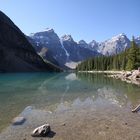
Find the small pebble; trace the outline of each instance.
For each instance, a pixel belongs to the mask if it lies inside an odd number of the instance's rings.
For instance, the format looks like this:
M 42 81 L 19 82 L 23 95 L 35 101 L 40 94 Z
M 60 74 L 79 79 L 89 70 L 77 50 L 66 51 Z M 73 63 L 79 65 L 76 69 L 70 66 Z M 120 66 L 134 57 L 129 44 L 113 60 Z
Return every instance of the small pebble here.
M 109 129 L 108 125 L 107 127 L 106 125 L 106 129 Z
M 66 123 L 63 123 L 62 126 L 66 126 Z

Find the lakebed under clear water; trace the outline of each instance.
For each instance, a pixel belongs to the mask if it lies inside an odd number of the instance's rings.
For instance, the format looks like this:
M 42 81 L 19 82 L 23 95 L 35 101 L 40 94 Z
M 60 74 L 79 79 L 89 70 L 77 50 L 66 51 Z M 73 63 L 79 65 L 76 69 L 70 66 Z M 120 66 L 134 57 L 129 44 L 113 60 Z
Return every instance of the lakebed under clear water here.
M 102 74 L 74 73 L 20 73 L 16 74 L 0 74 L 0 129 L 1 133 L 0 136 L 0 140 L 5 139 L 9 140 L 32 139 L 30 135 L 31 130 L 46 121 L 51 124 L 52 128 L 56 134 L 51 139 L 94 139 L 113 139 L 140 139 L 140 133 L 139 135 L 140 125 L 140 113 L 134 114 L 131 112 L 132 106 L 133 107 L 140 103 L 140 87 L 130 84 L 111 78 L 109 78 Z M 21 115 L 27 118 L 27 120 L 24 125 L 13 127 L 10 122 L 18 115 Z

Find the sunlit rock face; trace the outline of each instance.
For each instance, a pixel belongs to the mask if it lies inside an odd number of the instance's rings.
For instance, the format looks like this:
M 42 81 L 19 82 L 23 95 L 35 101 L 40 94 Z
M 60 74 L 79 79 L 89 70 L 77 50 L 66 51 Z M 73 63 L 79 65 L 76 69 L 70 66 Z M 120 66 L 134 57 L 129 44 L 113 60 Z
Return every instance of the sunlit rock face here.
M 51 29 L 47 28 L 46 30 L 39 32 L 31 34 L 28 38 L 31 43 L 32 43 L 39 55 L 44 54 L 43 57 L 44 61 L 46 59 L 55 64 L 61 67 L 65 68 L 69 68 L 74 69 L 80 62 L 93 57 L 103 55 L 108 56 L 118 54 L 124 51 L 131 46 L 131 42 L 129 38 L 123 33 L 122 33 L 111 38 L 107 40 L 102 42 L 98 42 L 94 40 L 88 43 L 86 41 L 82 40 L 76 42 L 71 35 L 64 35 L 61 37 L 58 36 L 53 29 Z M 135 40 L 135 41 L 139 46 L 140 42 L 140 37 L 136 37 Z M 45 48 L 47 48 L 47 51 L 44 53 Z
M 100 43 L 99 42 L 98 49 L 98 50 L 101 54 L 106 55 L 113 55 L 118 54 L 124 51 L 126 51 L 124 50 L 130 47 L 130 41 L 125 34 L 119 34 L 119 35 L 112 37 L 112 38 Z
M 61 42 L 58 36 L 54 31 L 53 29 L 48 29 L 48 28 L 43 31 L 38 32 L 30 35 L 30 40 L 28 40 L 32 43 L 36 50 L 39 54 L 43 53 L 43 52 L 46 48 L 47 50 L 44 54 L 43 58 L 44 60 L 48 60 L 54 64 L 61 66 L 63 66 L 60 64 L 64 64 L 66 60 L 67 56 L 66 56 L 64 48 L 62 48 Z
M 63 68 L 69 68 L 74 69 L 78 63 L 79 62 L 89 58 L 92 57 L 99 55 L 100 54 L 96 51 L 90 48 L 87 43 L 83 40 L 80 40 L 77 44 L 76 40 L 75 42 L 71 35 L 63 35 L 62 37 L 58 37 L 58 36 L 54 31 L 53 29 L 49 29 L 47 28 L 46 30 L 32 34 L 28 38 L 31 43 L 32 43 L 36 50 L 39 54 L 42 54 L 42 48 L 47 48 L 47 50 L 43 58 L 45 59 L 49 59 L 52 63 L 57 64 L 57 65 L 62 67 Z M 51 53 L 46 53 L 49 52 Z

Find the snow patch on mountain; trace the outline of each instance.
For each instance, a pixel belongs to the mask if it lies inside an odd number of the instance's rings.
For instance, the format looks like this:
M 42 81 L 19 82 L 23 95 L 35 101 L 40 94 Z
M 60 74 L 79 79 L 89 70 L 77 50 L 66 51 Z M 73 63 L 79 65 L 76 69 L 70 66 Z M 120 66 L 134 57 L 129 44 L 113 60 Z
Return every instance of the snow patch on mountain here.
M 99 43 L 98 49 L 98 53 L 99 52 L 104 55 L 112 55 L 117 54 L 125 50 L 125 49 L 130 47 L 130 41 L 123 32 L 122 34 L 120 34 L 111 38 L 112 39 L 107 40 L 103 42 Z
M 68 52 L 65 48 L 63 44 L 63 42 L 61 38 L 60 40 L 61 46 L 65 52 L 67 57 L 67 60 L 69 60 L 69 58 L 70 54 Z
M 55 31 L 51 28 L 46 28 L 41 32 L 53 32 Z
M 95 51 L 99 52 L 99 43 L 94 40 L 92 40 L 88 45 L 90 49 L 94 50 Z
M 83 40 L 81 40 L 78 42 L 74 41 L 71 35 L 65 35 L 60 38 L 55 32 L 54 30 L 50 28 L 46 28 L 44 31 L 38 32 L 30 35 L 30 37 L 32 40 L 33 46 L 34 44 L 37 51 L 42 57 L 48 59 L 48 57 L 50 61 L 55 58 L 59 65 L 60 66 L 65 68 L 65 66 L 73 69 L 77 66 L 78 62 L 83 61 L 90 58 L 97 56 L 104 55 L 108 56 L 109 55 L 114 55 L 123 52 L 125 49 L 130 47 L 131 42 L 124 33 L 117 35 L 103 42 L 97 42 L 94 40 L 89 43 L 85 43 L 87 42 Z M 135 38 L 136 43 L 140 44 L 140 37 L 136 37 L 138 38 Z M 43 49 L 46 48 L 48 49 Z
M 136 37 L 135 39 L 136 45 L 137 43 L 140 47 L 140 36 Z
M 66 41 L 73 42 L 74 41 L 71 35 L 64 35 L 61 37 L 62 41 Z

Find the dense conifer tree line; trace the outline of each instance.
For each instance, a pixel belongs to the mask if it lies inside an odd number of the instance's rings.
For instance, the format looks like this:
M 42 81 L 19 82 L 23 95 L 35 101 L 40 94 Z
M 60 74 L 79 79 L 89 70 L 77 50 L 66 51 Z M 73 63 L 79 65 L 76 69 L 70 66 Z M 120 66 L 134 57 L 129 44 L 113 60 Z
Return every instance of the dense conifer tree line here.
M 101 56 L 92 58 L 85 61 L 84 61 L 77 66 L 76 70 L 81 71 L 99 70 L 103 71 L 106 70 L 129 70 L 138 69 L 136 68 L 140 67 L 140 48 L 135 42 L 133 37 L 131 44 L 131 47 L 123 52 L 119 54 L 112 56 Z

